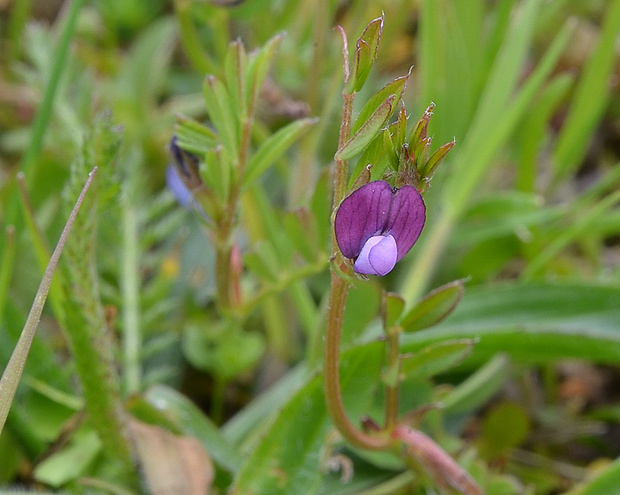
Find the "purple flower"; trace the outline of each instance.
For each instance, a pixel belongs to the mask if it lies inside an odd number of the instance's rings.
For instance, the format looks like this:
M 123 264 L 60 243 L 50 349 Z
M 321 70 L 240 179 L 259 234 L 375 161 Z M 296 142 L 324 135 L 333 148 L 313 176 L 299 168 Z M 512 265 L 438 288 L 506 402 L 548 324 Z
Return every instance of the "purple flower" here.
M 182 181 L 174 165 L 169 164 L 166 169 L 166 184 L 168 188 L 174 195 L 178 202 L 184 207 L 188 209 L 190 208 L 193 201 L 193 196 L 191 192 Z
M 425 222 L 425 205 L 420 194 L 414 187 L 407 185 L 395 190 L 386 181 L 374 181 L 361 187 L 345 198 L 339 207 L 335 219 L 335 233 L 338 246 L 345 257 L 355 260 L 354 268 L 357 273 L 384 276 L 392 270 L 395 264 L 405 256 L 417 241 Z
M 199 173 L 199 161 L 196 156 L 182 149 L 178 145 L 178 138 L 174 135 L 170 141 L 168 147 L 168 151 L 172 159 L 166 170 L 166 183 L 168 188 L 174 195 L 179 203 L 189 210 L 197 204 L 194 197 L 193 192 L 202 186 L 202 180 Z

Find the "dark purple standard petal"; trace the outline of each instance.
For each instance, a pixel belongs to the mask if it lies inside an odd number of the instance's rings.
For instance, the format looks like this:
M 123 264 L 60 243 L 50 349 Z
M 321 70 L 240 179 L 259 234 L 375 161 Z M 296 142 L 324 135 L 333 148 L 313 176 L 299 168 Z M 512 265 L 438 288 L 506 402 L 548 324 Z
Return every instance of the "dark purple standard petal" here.
M 392 201 L 388 220 L 382 233 L 384 235 L 392 234 L 397 244 L 398 255 L 396 261 L 400 261 L 409 251 L 413 246 L 419 237 L 424 225 L 426 217 L 426 207 L 420 194 L 414 187 L 406 185 L 397 190 L 394 194 Z
M 392 199 L 392 189 L 386 181 L 375 181 L 361 187 L 343 200 L 336 214 L 335 221 L 335 234 L 338 245 L 343 255 L 348 258 L 354 259 L 358 257 L 364 245 L 369 238 L 377 234 L 381 234 L 387 225 Z

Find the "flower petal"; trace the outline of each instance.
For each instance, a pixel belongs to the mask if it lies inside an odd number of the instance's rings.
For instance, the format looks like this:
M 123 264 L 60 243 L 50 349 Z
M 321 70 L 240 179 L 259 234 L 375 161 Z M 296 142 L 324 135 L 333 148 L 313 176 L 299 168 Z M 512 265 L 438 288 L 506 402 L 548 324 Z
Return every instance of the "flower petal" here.
M 419 237 L 424 225 L 426 217 L 426 207 L 420 194 L 414 187 L 406 185 L 397 190 L 394 195 L 389 213 L 389 217 L 383 235 L 390 234 L 395 238 L 398 251 L 397 262 L 401 260 L 409 251 L 413 246 Z
M 364 245 L 354 265 L 355 272 L 363 274 L 384 276 L 394 268 L 398 252 L 395 240 L 391 235 L 386 236 L 374 236 L 369 238 Z
M 386 181 L 374 181 L 361 187 L 345 198 L 339 207 L 335 219 L 335 230 L 336 240 L 341 251 L 345 257 L 353 259 L 358 257 L 366 241 L 372 236 L 383 232 L 387 223 L 392 201 L 392 189 Z
M 175 167 L 171 164 L 169 164 L 166 169 L 166 182 L 168 189 L 172 192 L 179 203 L 184 207 L 189 209 L 193 199 L 193 195 L 185 185 L 180 178 Z

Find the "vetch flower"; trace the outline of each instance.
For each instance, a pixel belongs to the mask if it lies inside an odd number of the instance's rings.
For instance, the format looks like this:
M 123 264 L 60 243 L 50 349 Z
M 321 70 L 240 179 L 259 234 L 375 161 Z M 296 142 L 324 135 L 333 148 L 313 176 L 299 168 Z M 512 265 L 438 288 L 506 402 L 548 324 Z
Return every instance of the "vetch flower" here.
M 361 274 L 384 276 L 392 270 L 395 264 L 405 256 L 417 241 L 425 222 L 425 205 L 419 192 L 412 186 L 407 185 L 394 190 L 386 181 L 373 181 L 361 187 L 345 198 L 339 207 L 335 219 L 335 233 L 337 243 L 343 255 L 354 260 L 354 270 Z
M 190 209 L 193 201 L 193 196 L 191 192 L 182 181 L 174 165 L 169 164 L 166 169 L 166 184 L 168 188 L 173 194 L 179 203 L 185 208 Z
M 178 138 L 174 135 L 170 141 L 168 147 L 168 151 L 171 157 L 172 161 L 167 167 L 166 172 L 166 183 L 168 188 L 174 195 L 179 203 L 185 208 L 190 209 L 198 205 L 194 197 L 194 191 L 201 189 L 203 187 L 203 183 L 199 173 L 199 161 L 196 156 L 182 149 L 178 145 Z

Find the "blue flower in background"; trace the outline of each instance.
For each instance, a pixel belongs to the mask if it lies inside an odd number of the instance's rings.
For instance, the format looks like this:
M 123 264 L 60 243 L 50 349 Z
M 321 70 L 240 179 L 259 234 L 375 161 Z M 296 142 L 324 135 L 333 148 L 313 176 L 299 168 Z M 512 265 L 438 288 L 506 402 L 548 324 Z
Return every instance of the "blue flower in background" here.
M 188 209 L 191 209 L 193 198 L 192 194 L 180 178 L 175 166 L 171 164 L 169 164 L 166 169 L 166 182 L 168 189 L 172 192 L 179 203 L 184 207 Z

